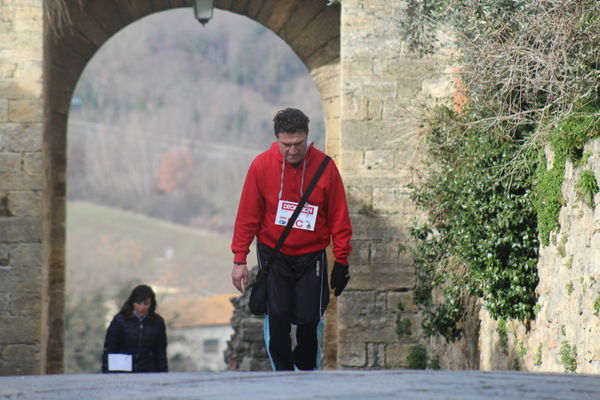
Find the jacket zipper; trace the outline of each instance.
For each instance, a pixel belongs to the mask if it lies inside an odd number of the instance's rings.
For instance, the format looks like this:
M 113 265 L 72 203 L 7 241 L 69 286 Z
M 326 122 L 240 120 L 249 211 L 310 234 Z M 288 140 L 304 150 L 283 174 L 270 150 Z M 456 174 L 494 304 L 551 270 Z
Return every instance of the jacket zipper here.
M 144 323 L 140 321 L 139 326 L 139 330 L 138 343 L 136 355 L 136 365 L 138 360 L 139 362 L 140 357 L 140 353 L 142 338 L 143 324 Z

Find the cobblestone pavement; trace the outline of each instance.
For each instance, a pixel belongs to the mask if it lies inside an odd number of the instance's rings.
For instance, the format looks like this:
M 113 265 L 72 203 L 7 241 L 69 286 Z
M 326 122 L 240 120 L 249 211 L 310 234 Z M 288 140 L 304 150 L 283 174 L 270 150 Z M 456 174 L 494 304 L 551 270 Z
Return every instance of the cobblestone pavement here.
M 236 399 L 253 400 L 284 399 L 388 399 L 433 400 L 516 399 L 521 400 L 538 399 L 551 400 L 558 399 L 571 400 L 600 399 L 600 377 L 591 375 L 563 374 L 537 374 L 517 372 L 441 371 L 383 370 L 379 371 L 331 371 L 290 373 L 246 372 L 143 374 L 17 376 L 13 377 L 0 377 L 0 399 L 35 400 L 111 400 L 134 399 L 144 400 L 191 399 Z

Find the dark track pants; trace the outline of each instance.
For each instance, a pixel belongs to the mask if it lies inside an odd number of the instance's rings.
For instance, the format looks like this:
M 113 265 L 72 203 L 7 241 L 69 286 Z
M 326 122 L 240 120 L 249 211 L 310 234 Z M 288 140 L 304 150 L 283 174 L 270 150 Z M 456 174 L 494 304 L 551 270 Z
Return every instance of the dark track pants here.
M 268 275 L 268 302 L 267 300 L 269 339 L 267 344 L 270 357 L 275 370 L 292 370 L 296 367 L 301 370 L 311 370 L 317 368 L 318 341 L 317 332 L 318 324 L 328 304 L 329 298 L 326 258 L 325 250 L 300 256 L 289 256 L 279 253 L 273 262 Z M 257 249 L 259 264 L 261 268 L 267 261 L 273 249 L 259 243 Z M 292 350 L 291 329 L 291 324 L 297 325 L 296 334 L 296 346 Z

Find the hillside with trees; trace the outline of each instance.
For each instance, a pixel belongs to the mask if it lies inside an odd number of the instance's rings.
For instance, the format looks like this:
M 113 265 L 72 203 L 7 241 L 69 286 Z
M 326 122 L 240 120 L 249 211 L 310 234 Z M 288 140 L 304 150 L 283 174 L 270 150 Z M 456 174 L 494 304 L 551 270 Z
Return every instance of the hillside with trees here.
M 252 158 L 273 141 L 272 118 L 275 111 L 288 106 L 301 107 L 311 118 L 311 138 L 322 147 L 324 134 L 322 111 L 318 92 L 306 68 L 289 47 L 272 32 L 247 18 L 216 10 L 214 18 L 203 28 L 193 17 L 191 9 L 185 8 L 151 15 L 120 31 L 102 47 L 87 66 L 77 86 L 69 118 L 68 138 L 69 144 L 68 199 L 88 201 L 140 213 L 175 222 L 223 231 L 230 229 L 246 170 Z

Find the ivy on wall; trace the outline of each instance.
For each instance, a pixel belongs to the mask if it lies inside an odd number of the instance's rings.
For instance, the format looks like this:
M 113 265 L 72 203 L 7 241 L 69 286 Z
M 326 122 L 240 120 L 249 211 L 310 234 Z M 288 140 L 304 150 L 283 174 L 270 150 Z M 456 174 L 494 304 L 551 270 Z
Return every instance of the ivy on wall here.
M 540 154 L 538 168 L 535 181 L 536 196 L 535 201 L 540 239 L 543 245 L 550 245 L 550 234 L 560 228 L 558 219 L 560 208 L 565 204 L 561 192 L 561 188 L 564 180 L 565 166 L 567 160 L 578 166 L 588 157 L 584 152 L 584 145 L 591 139 L 600 136 L 600 117 L 594 115 L 594 111 L 598 112 L 600 108 L 597 104 L 591 103 L 586 108 L 587 113 L 573 114 L 568 117 L 549 133 L 549 142 L 553 157 L 552 165 L 548 169 L 544 148 L 539 149 Z M 597 181 L 591 172 L 583 172 L 582 179 L 577 185 L 583 193 L 583 198 L 587 205 L 592 206 L 593 195 L 598 191 Z
M 436 41 L 438 30 L 450 28 L 461 53 L 457 62 L 461 69 L 457 77 L 468 100 L 464 106 L 442 105 L 432 111 L 426 136 L 430 167 L 420 184 L 413 186 L 413 201 L 428 214 L 427 223 L 414 225 L 411 231 L 416 243 L 413 249 L 417 278 L 415 300 L 423 310 L 425 335 L 443 335 L 449 341 L 460 337 L 466 296 L 477 296 L 493 318 L 526 320 L 535 317 L 538 247 L 549 244 L 551 233 L 559 229 L 558 214 L 564 202 L 561 193 L 566 160 L 576 163 L 585 160 L 583 145 L 600 132 L 599 94 L 600 56 L 600 25 L 600 6 L 597 1 L 535 0 L 451 0 L 444 2 L 428 0 L 407 0 L 406 18 L 402 22 L 409 48 L 421 54 L 431 53 L 441 46 Z M 597 182 L 590 170 L 582 174 L 578 187 L 582 200 L 593 206 L 593 196 L 598 190 Z M 554 156 L 552 162 L 546 161 L 545 147 L 549 144 Z
M 417 205 L 428 212 L 429 219 L 426 224 L 414 227 L 411 232 L 417 243 L 414 251 L 417 274 L 416 302 L 424 308 L 425 317 L 424 328 L 426 334 L 441 334 L 449 340 L 454 340 L 461 336 L 457 324 L 463 316 L 462 305 L 466 296 L 482 297 L 486 308 L 494 318 L 531 318 L 536 300 L 535 290 L 538 280 L 536 268 L 538 243 L 536 214 L 532 200 L 532 184 L 534 168 L 507 169 L 514 157 L 525 157 L 523 165 L 534 165 L 536 160 L 523 152 L 521 142 L 501 138 L 493 132 L 488 133 L 475 130 L 447 130 L 445 122 L 461 118 L 445 106 L 437 110 L 437 120 L 431 122 L 432 128 L 428 136 L 429 149 L 436 166 L 422 184 L 414 188 L 413 199 Z M 444 297 L 444 301 L 436 301 L 434 288 Z

